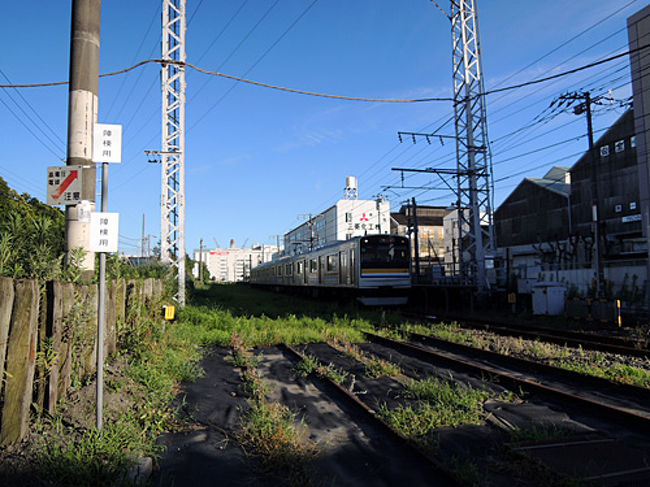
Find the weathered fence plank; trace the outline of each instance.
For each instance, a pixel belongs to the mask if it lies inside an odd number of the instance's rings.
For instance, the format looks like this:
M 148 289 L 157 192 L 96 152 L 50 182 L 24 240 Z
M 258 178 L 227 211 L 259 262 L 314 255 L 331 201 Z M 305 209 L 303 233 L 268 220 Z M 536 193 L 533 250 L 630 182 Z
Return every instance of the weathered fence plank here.
M 47 398 L 46 405 L 48 412 L 54 413 L 59 396 L 59 391 L 58 386 L 60 374 L 60 368 L 63 356 L 63 345 L 62 340 L 64 311 L 63 310 L 63 284 L 59 282 L 51 281 L 47 283 L 48 307 L 47 322 L 48 326 L 47 335 L 51 340 L 51 344 L 54 351 L 54 359 L 50 369 L 47 385 Z
M 40 410 L 44 410 L 47 392 L 47 382 L 49 373 L 48 366 L 48 359 L 50 359 L 53 351 L 48 345 L 48 296 L 45 288 L 39 288 L 39 310 L 37 330 L 38 335 L 37 342 L 37 356 L 35 376 L 35 402 L 38 406 Z M 41 360 L 39 360 L 39 351 L 40 353 Z
M 71 283 L 64 283 L 62 286 L 62 303 L 61 344 L 59 366 L 59 374 L 56 386 L 57 391 L 56 395 L 59 399 L 64 397 L 71 384 L 71 377 L 73 357 L 74 324 L 70 315 L 75 301 L 75 286 Z
M 38 286 L 36 280 L 21 280 L 16 282 L 15 289 L 15 296 L 7 352 L 7 369 L 8 379 L 6 383 L 4 402 L 0 432 L 0 444 L 7 445 L 21 440 L 27 432 L 29 421 L 29 409 L 32 399 L 37 340 L 37 330 L 39 295 Z
M 14 300 L 14 283 L 12 279 L 5 277 L 0 277 L 0 398 L 2 394 L 5 372 L 4 366 L 6 357 L 8 337 Z

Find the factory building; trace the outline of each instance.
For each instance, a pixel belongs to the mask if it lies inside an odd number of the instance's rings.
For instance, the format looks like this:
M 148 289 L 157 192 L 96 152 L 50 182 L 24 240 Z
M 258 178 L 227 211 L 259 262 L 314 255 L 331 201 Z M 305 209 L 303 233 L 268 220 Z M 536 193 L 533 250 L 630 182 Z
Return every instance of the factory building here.
M 592 284 L 595 253 L 592 216 L 593 164 L 596 165 L 597 196 L 600 236 L 600 251 L 605 277 L 613 282 L 615 287 L 621 285 L 626 276 L 636 276 L 641 283 L 646 279 L 645 260 L 648 245 L 642 235 L 640 206 L 639 183 L 634 126 L 634 113 L 630 108 L 594 143 L 592 155 L 587 150 L 571 168 L 555 167 L 541 178 L 525 178 L 495 212 L 494 218 L 499 256 L 504 263 L 504 272 L 535 280 L 541 275 L 556 280 L 565 279 L 583 291 Z
M 639 193 L 638 212 L 641 218 L 640 224 L 643 237 L 647 244 L 650 239 L 650 164 L 648 153 L 650 146 L 650 134 L 648 130 L 650 126 L 650 80 L 647 75 L 650 65 L 650 48 L 639 50 L 640 46 L 647 46 L 647 40 L 650 35 L 650 6 L 646 6 L 627 20 L 630 55 L 630 63 L 633 95 L 634 119 L 634 130 L 637 135 L 635 140 L 637 160 L 637 170 L 639 185 Z M 646 275 L 650 278 L 650 245 L 646 245 Z M 650 310 L 650 286 L 646 286 L 646 306 Z
M 234 242 L 231 241 L 231 247 L 226 249 L 222 248 L 208 249 L 204 249 L 203 251 L 195 250 L 193 259 L 197 262 L 193 271 L 193 276 L 198 277 L 198 261 L 206 264 L 209 274 L 209 279 L 218 282 L 237 282 L 246 281 L 250 275 L 250 269 L 262 263 L 270 261 L 278 255 L 278 247 L 275 245 L 266 245 L 254 244 L 249 248 L 234 248 Z
M 301 253 L 338 241 L 350 239 L 354 237 L 375 234 L 388 234 L 390 230 L 390 203 L 380 198 L 376 200 L 357 200 L 357 188 L 356 177 L 346 177 L 345 199 L 338 201 L 335 205 L 316 215 L 308 215 L 306 221 L 284 235 L 284 242 L 285 254 L 291 255 Z

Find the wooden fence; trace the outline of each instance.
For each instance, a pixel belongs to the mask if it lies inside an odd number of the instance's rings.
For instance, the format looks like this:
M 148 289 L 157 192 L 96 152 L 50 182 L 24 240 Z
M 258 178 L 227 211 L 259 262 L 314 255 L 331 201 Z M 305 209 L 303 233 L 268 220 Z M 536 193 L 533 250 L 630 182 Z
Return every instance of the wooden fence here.
M 15 280 L 0 276 L 0 444 L 5 445 L 20 441 L 28 432 L 30 407 L 33 402 L 48 412 L 54 412 L 58 401 L 66 396 L 74 378 L 82 379 L 96 373 L 97 286 L 55 282 L 42 283 L 31 279 Z M 163 280 L 157 279 L 107 282 L 106 310 L 106 323 L 104 351 L 107 356 L 117 351 L 119 332 L 134 323 L 146 309 L 159 304 L 164 292 Z

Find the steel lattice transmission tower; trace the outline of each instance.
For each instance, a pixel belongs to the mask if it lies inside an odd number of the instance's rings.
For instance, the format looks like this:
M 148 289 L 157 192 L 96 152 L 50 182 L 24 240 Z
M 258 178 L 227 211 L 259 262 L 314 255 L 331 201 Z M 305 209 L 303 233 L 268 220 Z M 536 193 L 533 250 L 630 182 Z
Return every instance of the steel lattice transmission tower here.
M 162 61 L 161 74 L 162 96 L 162 149 L 161 153 L 162 173 L 161 198 L 161 260 L 176 268 L 178 276 L 178 289 L 177 300 L 180 305 L 185 305 L 185 122 L 185 68 L 186 4 L 185 0 L 163 0 L 162 9 Z
M 487 286 L 485 258 L 494 248 L 494 234 L 492 222 L 491 197 L 493 186 L 492 170 L 488 144 L 486 111 L 480 47 L 478 14 L 475 0 L 451 0 L 452 52 L 454 97 L 454 115 L 456 135 L 458 202 L 459 255 L 467 251 L 471 257 L 464 265 L 470 267 L 461 269 L 464 275 L 472 277 L 479 291 L 484 290 Z

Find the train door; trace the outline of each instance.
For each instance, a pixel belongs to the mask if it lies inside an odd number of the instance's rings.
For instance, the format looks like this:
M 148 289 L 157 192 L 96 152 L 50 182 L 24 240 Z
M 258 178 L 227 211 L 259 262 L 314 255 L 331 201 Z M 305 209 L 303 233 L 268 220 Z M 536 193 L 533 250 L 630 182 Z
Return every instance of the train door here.
M 319 256 L 318 261 L 318 268 L 319 284 L 323 284 L 324 282 L 325 261 L 325 257 L 323 256 Z
M 349 272 L 351 284 L 355 285 L 357 277 L 356 270 L 355 250 L 353 247 L 349 252 L 349 266 L 350 270 Z
M 307 268 L 308 262 L 309 261 L 305 260 L 303 262 L 302 268 L 303 266 L 303 280 L 304 284 L 307 284 L 308 282 L 308 270 Z

